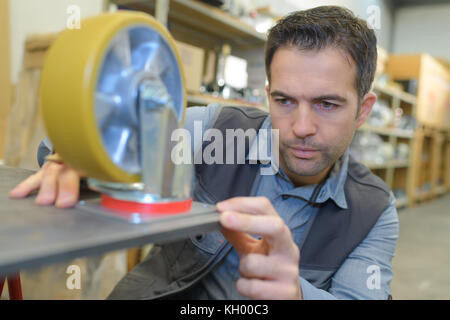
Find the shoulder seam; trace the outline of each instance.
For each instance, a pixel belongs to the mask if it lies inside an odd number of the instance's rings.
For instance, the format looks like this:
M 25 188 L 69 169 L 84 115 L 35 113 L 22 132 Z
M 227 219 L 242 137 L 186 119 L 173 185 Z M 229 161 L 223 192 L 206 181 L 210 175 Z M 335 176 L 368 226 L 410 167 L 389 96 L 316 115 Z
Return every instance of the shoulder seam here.
M 384 192 L 388 195 L 390 195 L 390 192 L 385 190 L 386 189 L 377 186 L 377 185 L 366 183 L 361 182 L 360 180 L 356 179 L 350 171 L 348 171 L 348 176 L 358 184 L 367 186 L 375 188 L 380 190 Z M 370 174 L 373 174 L 371 171 Z
M 258 111 L 262 112 L 262 114 L 254 116 L 252 116 L 246 113 L 243 109 L 243 107 L 229 106 L 224 106 L 221 111 L 221 112 L 225 110 L 225 108 L 231 108 L 238 111 L 243 114 L 247 117 L 250 118 L 255 119 L 263 117 L 267 117 L 268 115 L 268 113 L 266 112 L 253 107 L 251 107 Z

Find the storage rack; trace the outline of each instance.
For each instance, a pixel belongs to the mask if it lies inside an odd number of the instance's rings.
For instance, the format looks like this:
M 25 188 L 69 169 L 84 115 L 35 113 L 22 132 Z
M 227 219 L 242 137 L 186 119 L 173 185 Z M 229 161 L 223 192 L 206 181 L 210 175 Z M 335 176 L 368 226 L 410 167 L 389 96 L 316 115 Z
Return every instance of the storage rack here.
M 130 9 L 142 11 L 154 15 L 156 19 L 168 26 L 175 39 L 180 40 L 205 49 L 216 49 L 227 42 L 235 49 L 242 51 L 256 49 L 262 49 L 266 40 L 266 35 L 258 32 L 252 27 L 218 8 L 193 0 L 109 0 L 110 3 L 125 6 Z M 418 165 L 414 159 L 421 158 L 418 154 L 427 143 L 427 136 L 434 138 L 439 136 L 420 130 L 404 130 L 392 127 L 377 127 L 365 124 L 358 130 L 371 132 L 379 134 L 395 148 L 399 142 L 406 143 L 410 146 L 409 160 L 405 161 L 389 161 L 383 164 L 365 163 L 373 172 L 382 178 L 391 189 L 400 188 L 405 190 L 407 198 L 397 200 L 396 207 L 411 206 L 418 201 L 429 198 L 434 194 L 442 194 L 450 190 L 450 165 L 443 161 L 436 160 L 428 164 Z M 417 100 L 416 96 L 397 89 L 375 83 L 373 90 L 379 95 L 390 101 L 390 106 L 393 111 L 397 108 L 403 109 L 404 114 L 413 115 L 416 119 L 416 110 Z M 211 103 L 223 105 L 243 105 L 260 107 L 267 110 L 266 105 L 257 105 L 239 100 L 229 100 L 201 94 L 188 93 L 187 100 L 189 105 L 205 105 Z M 440 184 L 433 183 L 430 192 L 416 191 L 420 180 L 419 172 L 431 171 L 435 180 L 444 181 Z M 443 154 L 450 154 L 450 145 L 448 135 L 443 133 L 443 140 L 439 143 L 434 142 L 434 159 L 442 158 Z M 432 165 L 434 169 L 430 170 L 420 170 L 425 165 Z
M 422 202 L 433 199 L 450 191 L 450 162 L 443 159 L 449 159 L 450 155 L 450 131 L 424 125 L 421 125 L 416 131 L 416 137 L 414 146 L 412 184 L 414 191 L 414 196 L 415 202 Z
M 407 161 L 400 161 L 394 160 L 381 164 L 369 163 L 365 163 L 373 172 L 383 179 L 390 189 L 394 189 L 399 188 L 404 189 L 407 195 L 406 199 L 398 199 L 396 205 L 398 208 L 404 206 L 411 205 L 414 200 L 414 189 L 411 183 L 413 178 L 412 163 L 412 151 L 414 146 L 415 134 L 414 130 L 406 130 L 393 127 L 376 127 L 366 123 L 361 126 L 360 131 L 365 131 L 378 134 L 388 141 L 395 149 L 399 141 L 407 143 L 410 148 L 410 153 Z M 384 99 L 389 100 L 391 108 L 393 112 L 398 108 L 402 109 L 404 114 L 415 115 L 416 97 L 408 93 L 375 83 L 373 89 L 378 96 Z
M 188 28 L 190 32 L 200 32 L 204 37 L 213 38 L 213 42 L 222 41 L 226 41 L 245 48 L 251 48 L 255 46 L 263 46 L 266 40 L 266 36 L 256 31 L 253 27 L 242 22 L 238 19 L 215 7 L 193 0 L 111 0 L 112 4 L 123 5 L 129 8 L 146 12 L 153 14 L 157 20 L 166 25 L 168 22 L 176 24 L 181 24 Z
M 243 52 L 258 48 L 263 49 L 266 39 L 266 35 L 258 32 L 251 26 L 241 21 L 237 18 L 215 7 L 197 1 L 189 0 L 110 0 L 110 3 L 123 6 L 129 9 L 142 11 L 154 15 L 157 20 L 164 24 L 169 26 L 169 30 L 175 39 L 209 50 L 214 50 L 226 43 L 231 45 L 233 49 Z M 222 105 L 245 106 L 252 106 L 268 110 L 265 105 L 253 103 L 241 100 L 233 100 L 214 97 L 210 95 L 193 93 L 188 93 L 187 98 L 188 105 L 205 105 L 211 103 Z
M 416 87 L 417 100 L 415 117 L 419 125 L 416 130 L 412 152 L 412 168 L 410 193 L 412 197 L 412 203 L 418 203 L 433 199 L 450 191 L 449 174 L 449 152 L 450 113 L 448 107 L 448 84 L 450 80 L 450 72 L 442 62 L 428 54 L 395 54 L 390 56 L 386 68 L 386 72 L 392 80 L 409 82 Z

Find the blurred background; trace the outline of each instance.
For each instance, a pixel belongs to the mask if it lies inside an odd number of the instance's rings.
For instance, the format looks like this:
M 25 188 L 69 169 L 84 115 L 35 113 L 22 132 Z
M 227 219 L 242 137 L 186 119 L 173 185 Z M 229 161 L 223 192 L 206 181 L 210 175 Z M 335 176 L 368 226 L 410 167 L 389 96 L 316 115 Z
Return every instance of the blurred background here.
M 400 236 L 393 264 L 394 276 L 391 286 L 394 299 L 450 299 L 450 276 L 447 271 L 450 257 L 450 0 L 276 0 L 211 0 L 207 1 L 175 0 L 0 0 L 0 160 L 3 165 L 37 170 L 36 150 L 45 134 L 38 108 L 38 91 L 41 71 L 46 52 L 61 30 L 81 28 L 82 18 L 118 10 L 138 10 L 152 14 L 167 27 L 176 40 L 186 75 L 187 100 L 189 106 L 211 104 L 255 106 L 267 110 L 267 99 L 265 95 L 264 45 L 267 31 L 278 19 L 289 12 L 324 5 L 340 5 L 348 8 L 364 20 L 375 30 L 378 40 L 378 64 L 373 90 L 379 97 L 368 120 L 358 131 L 351 145 L 351 153 L 385 181 L 396 196 L 400 222 Z M 122 276 L 148 252 L 148 247 L 109 253 L 100 257 L 83 258 L 62 264 L 21 272 L 24 299 L 103 299 Z M 83 276 L 82 289 L 68 290 L 65 282 L 67 266 L 75 264 L 81 266 Z

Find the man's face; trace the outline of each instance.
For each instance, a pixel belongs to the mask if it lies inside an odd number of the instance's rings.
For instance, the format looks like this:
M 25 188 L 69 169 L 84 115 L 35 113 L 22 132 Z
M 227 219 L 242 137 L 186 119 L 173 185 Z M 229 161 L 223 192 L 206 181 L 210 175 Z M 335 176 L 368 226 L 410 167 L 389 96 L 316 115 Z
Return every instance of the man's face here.
M 361 109 L 357 117 L 358 101 L 357 92 L 354 85 L 356 72 L 356 67 L 353 61 L 345 56 L 343 52 L 335 48 L 328 48 L 318 51 L 302 51 L 298 49 L 287 47 L 282 47 L 276 51 L 271 64 L 271 74 L 270 85 L 267 89 L 269 98 L 271 119 L 273 128 L 279 130 L 280 166 L 296 185 L 319 182 L 327 173 L 337 159 L 341 157 L 351 142 L 355 131 L 366 119 L 376 98 L 372 93 L 366 95 L 362 100 Z

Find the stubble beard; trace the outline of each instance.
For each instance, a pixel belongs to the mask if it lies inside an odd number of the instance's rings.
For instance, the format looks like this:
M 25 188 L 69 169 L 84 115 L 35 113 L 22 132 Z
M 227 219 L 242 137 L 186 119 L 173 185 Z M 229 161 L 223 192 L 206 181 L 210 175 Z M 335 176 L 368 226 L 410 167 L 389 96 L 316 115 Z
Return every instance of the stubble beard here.
M 295 157 L 292 153 L 290 153 L 288 148 L 286 145 L 280 144 L 280 161 L 282 169 L 287 170 L 287 173 L 293 174 L 299 176 L 314 176 L 318 175 L 325 170 L 329 168 L 341 157 L 345 150 L 342 146 L 337 146 L 333 148 L 329 147 L 321 147 L 316 158 L 310 159 L 303 159 Z

